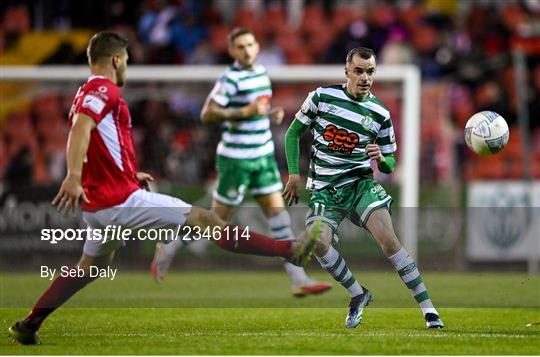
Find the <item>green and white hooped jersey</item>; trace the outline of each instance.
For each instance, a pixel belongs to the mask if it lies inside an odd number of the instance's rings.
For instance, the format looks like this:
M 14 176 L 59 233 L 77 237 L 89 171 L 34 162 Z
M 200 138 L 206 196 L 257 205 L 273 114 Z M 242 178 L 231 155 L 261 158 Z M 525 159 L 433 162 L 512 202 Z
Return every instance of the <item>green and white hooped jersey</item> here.
M 270 121 L 268 116 L 253 116 L 240 120 L 233 120 L 225 122 L 221 140 L 217 148 L 217 154 L 226 157 L 236 159 L 254 159 L 274 153 L 274 145 L 270 128 Z M 271 82 L 263 65 L 257 65 L 251 70 L 244 69 L 235 63 L 229 67 L 217 81 L 209 97 L 222 107 L 229 108 L 240 107 L 250 104 L 259 97 L 266 97 L 269 102 L 272 95 Z
M 344 84 L 321 87 L 310 93 L 295 117 L 298 121 L 310 126 L 313 137 L 310 167 L 307 183 L 307 189 L 320 189 L 327 186 L 336 187 L 342 186 L 372 174 L 369 158 L 364 147 L 371 142 L 379 145 L 383 154 L 390 154 L 395 152 L 397 148 L 390 113 L 371 92 L 364 100 L 358 100 L 349 95 Z

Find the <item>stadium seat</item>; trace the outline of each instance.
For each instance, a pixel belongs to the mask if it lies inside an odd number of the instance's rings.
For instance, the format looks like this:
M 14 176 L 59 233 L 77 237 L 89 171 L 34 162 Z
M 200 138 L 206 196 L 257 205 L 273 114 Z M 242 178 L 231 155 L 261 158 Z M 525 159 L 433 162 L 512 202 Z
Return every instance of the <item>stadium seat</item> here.
M 339 33 L 343 31 L 354 21 L 363 18 L 364 16 L 363 12 L 361 7 L 355 6 L 338 5 L 334 10 L 332 16 L 332 26 L 335 33 Z
M 62 116 L 62 111 L 60 105 L 60 97 L 56 93 L 52 92 L 47 92 L 40 95 L 35 98 L 32 103 L 32 114 L 37 117 L 44 116 Z
M 242 27 L 250 29 L 254 33 L 256 38 L 260 38 L 265 34 L 265 29 L 263 25 L 265 23 L 259 17 L 252 9 L 243 7 L 237 10 L 235 18 L 233 22 L 235 27 Z
M 4 177 L 3 176 L 4 171 L 5 167 L 6 166 L 8 161 L 7 158 L 7 151 L 4 138 L 3 132 L 0 130 L 0 178 Z
M 534 178 L 539 179 L 540 177 L 540 152 L 535 152 L 532 154 L 531 161 L 531 173 L 533 177 Z
M 329 31 L 329 27 L 326 20 L 324 10 L 320 5 L 309 5 L 305 7 L 301 26 L 301 30 L 305 32 L 310 33 L 323 32 L 322 29 L 325 31 Z
M 228 34 L 231 29 L 227 26 L 223 25 L 212 25 L 209 32 L 210 33 L 209 37 L 212 47 L 217 54 L 219 54 L 227 51 L 227 38 Z
M 295 51 L 298 47 L 303 47 L 299 37 L 299 32 L 289 27 L 285 27 L 279 30 L 277 35 L 276 40 L 277 45 L 281 47 L 285 53 L 286 52 Z
M 264 27 L 266 31 L 273 34 L 277 34 L 281 29 L 287 26 L 286 17 L 285 11 L 282 6 L 271 5 L 267 10 L 264 15 L 263 21 L 264 23 L 263 27 Z
M 314 62 L 314 57 L 310 52 L 306 50 L 306 47 L 300 47 L 300 48 L 290 51 L 286 52 L 287 62 L 288 64 L 297 65 L 310 64 Z

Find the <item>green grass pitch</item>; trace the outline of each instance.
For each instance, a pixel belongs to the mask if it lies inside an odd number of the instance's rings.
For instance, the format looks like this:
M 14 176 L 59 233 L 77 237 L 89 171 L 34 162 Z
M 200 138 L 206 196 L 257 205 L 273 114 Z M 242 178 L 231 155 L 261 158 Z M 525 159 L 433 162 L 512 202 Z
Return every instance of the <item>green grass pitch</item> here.
M 357 277 L 373 291 L 375 301 L 364 311 L 364 323 L 355 330 L 347 330 L 343 326 L 348 300 L 345 290 L 338 286 L 325 295 L 296 299 L 290 297 L 287 276 L 279 272 L 176 272 L 169 275 L 163 285 L 156 285 L 148 274 L 119 271 L 115 281 L 99 280 L 81 292 L 64 307 L 55 312 L 45 323 L 41 331 L 42 346 L 20 346 L 9 340 L 6 333 L 8 326 L 25 315 L 32 304 L 49 282 L 32 274 L 1 273 L 0 278 L 0 325 L 4 332 L 0 340 L 0 355 L 39 354 L 129 354 L 282 355 L 443 354 L 538 354 L 540 343 L 540 325 L 526 327 L 528 323 L 540 320 L 540 278 L 517 274 L 461 274 L 439 273 L 425 274 L 424 279 L 446 325 L 445 330 L 426 330 L 419 310 L 395 273 L 356 273 Z M 322 272 L 315 277 L 328 279 Z

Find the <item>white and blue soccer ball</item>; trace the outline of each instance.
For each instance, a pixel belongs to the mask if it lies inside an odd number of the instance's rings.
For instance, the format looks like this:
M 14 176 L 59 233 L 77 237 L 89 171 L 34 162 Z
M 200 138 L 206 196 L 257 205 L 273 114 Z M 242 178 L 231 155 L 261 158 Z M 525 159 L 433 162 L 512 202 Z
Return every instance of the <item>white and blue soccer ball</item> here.
M 467 121 L 464 132 L 466 144 L 474 152 L 482 156 L 492 155 L 502 151 L 508 142 L 509 136 L 509 128 L 504 118 L 496 112 L 488 111 L 482 111 L 475 114 Z

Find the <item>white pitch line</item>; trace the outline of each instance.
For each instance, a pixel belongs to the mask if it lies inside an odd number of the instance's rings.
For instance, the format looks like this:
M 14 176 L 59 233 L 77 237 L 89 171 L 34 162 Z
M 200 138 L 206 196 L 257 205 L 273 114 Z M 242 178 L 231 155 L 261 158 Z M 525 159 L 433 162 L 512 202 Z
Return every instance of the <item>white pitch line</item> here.
M 471 333 L 467 334 L 461 333 L 453 333 L 449 331 L 433 331 L 433 334 L 410 333 L 395 333 L 367 332 L 351 333 L 347 334 L 343 333 L 328 333 L 306 332 L 287 332 L 283 333 L 271 332 L 226 332 L 216 333 L 194 332 L 189 332 L 173 334 L 137 333 L 107 333 L 107 336 L 120 337 L 183 337 L 222 336 L 251 337 L 319 337 L 323 338 L 328 337 L 401 337 L 424 338 L 469 338 L 473 337 L 488 338 L 498 338 L 519 339 L 532 338 L 536 337 L 532 335 L 496 333 Z M 60 336 L 67 337 L 98 337 L 104 335 L 95 333 L 91 334 L 84 334 L 64 333 Z

